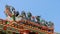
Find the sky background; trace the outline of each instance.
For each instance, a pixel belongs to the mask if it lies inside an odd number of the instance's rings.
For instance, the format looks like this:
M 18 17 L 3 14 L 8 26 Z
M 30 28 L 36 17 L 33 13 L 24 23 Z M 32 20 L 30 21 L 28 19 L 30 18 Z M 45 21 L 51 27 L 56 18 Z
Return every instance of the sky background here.
M 54 24 L 55 32 L 60 32 L 60 0 L 0 0 L 0 18 L 2 19 L 6 19 L 6 17 L 4 13 L 5 5 L 10 5 L 16 8 L 16 10 L 20 12 L 21 14 L 21 11 L 25 10 L 23 11 L 27 12 L 31 12 L 35 17 L 37 15 L 42 16 L 40 17 L 48 21 L 52 21 Z

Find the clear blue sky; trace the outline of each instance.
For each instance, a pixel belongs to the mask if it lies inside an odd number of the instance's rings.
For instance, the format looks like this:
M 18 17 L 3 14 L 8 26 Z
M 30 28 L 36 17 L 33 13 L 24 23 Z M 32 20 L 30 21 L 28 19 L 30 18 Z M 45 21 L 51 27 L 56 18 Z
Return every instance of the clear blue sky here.
M 4 9 L 6 4 L 9 5 L 14 6 L 16 9 L 17 10 L 20 12 L 23 10 L 25 10 L 26 12 L 30 12 L 28 11 L 32 12 L 33 15 L 39 15 L 43 18 L 48 21 L 50 21 L 54 22 L 55 26 L 54 27 L 56 32 L 60 32 L 60 0 L 0 0 L 0 18 L 5 19 L 6 17 L 4 13 Z

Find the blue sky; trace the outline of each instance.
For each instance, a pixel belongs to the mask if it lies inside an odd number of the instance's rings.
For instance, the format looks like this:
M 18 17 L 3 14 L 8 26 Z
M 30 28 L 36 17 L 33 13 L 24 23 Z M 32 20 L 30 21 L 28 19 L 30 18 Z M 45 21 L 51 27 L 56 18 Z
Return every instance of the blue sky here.
M 6 19 L 6 17 L 4 13 L 5 4 L 6 5 L 10 5 L 15 7 L 17 11 L 18 10 L 20 12 L 24 10 L 26 11 L 24 12 L 31 12 L 34 16 L 39 15 L 44 19 L 48 21 L 52 21 L 53 22 L 55 26 L 54 25 L 55 31 L 56 32 L 60 32 L 60 28 L 59 30 L 60 26 L 59 28 L 60 24 L 60 0 L 0 0 L 0 18 L 5 19 Z

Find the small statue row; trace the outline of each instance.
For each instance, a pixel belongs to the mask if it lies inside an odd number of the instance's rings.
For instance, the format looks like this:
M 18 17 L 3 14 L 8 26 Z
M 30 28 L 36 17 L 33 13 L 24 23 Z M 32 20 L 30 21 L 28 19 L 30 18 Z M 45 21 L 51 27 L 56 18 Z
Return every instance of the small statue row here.
M 28 12 L 26 15 L 25 11 L 22 11 L 21 14 L 17 11 L 16 11 L 14 7 L 6 5 L 5 9 L 6 7 L 5 12 L 5 13 L 9 20 L 10 17 L 11 20 L 18 21 L 22 19 L 31 20 L 29 21 L 35 22 L 39 24 L 41 24 L 45 26 L 53 26 L 53 24 L 50 20 L 50 22 L 44 21 L 46 20 L 42 20 L 41 21 L 40 16 L 34 16 L 36 17 L 32 16 L 31 12 Z

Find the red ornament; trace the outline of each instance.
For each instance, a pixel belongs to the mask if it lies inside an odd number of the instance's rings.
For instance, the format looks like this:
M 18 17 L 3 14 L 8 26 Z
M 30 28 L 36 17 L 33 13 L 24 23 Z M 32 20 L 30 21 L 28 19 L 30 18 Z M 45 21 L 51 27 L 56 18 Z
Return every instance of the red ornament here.
M 8 28 L 5 26 L 2 28 L 5 30 Z
M 35 18 L 33 15 L 32 18 Z

